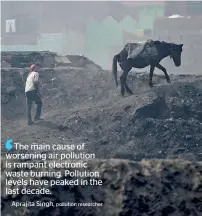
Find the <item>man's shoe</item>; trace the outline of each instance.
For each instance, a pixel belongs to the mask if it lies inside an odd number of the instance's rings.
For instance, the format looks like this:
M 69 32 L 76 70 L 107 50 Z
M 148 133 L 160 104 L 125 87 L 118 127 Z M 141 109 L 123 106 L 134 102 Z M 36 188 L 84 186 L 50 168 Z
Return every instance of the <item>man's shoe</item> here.
M 28 125 L 32 125 L 33 123 L 33 121 L 31 120 L 27 122 Z
M 43 121 L 45 119 L 38 117 L 33 119 L 35 120 L 33 121 Z

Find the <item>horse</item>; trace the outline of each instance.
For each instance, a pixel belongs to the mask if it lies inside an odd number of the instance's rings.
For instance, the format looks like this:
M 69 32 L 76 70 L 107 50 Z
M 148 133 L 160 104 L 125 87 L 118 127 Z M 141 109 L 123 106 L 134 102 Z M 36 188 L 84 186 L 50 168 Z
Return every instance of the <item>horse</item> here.
M 123 97 L 125 93 L 125 89 L 131 96 L 133 93 L 126 83 L 128 73 L 129 73 L 132 68 L 136 68 L 141 69 L 150 66 L 149 81 L 149 87 L 153 87 L 152 79 L 155 66 L 159 69 L 164 72 L 167 83 L 171 83 L 169 76 L 166 69 L 160 64 L 160 61 L 165 58 L 169 56 L 172 58 L 174 63 L 177 68 L 181 65 L 181 56 L 183 44 L 178 44 L 170 43 L 163 41 L 152 41 L 153 43 L 152 47 L 155 47 L 156 51 L 156 55 L 152 55 L 152 51 L 150 55 L 144 56 L 140 53 L 134 57 L 132 58 L 128 58 L 129 54 L 129 51 L 126 45 L 124 47 L 122 51 L 117 54 L 113 56 L 112 72 L 114 76 L 116 86 L 118 86 L 117 75 L 117 61 L 123 71 L 123 72 L 120 78 L 121 88 L 121 94 Z

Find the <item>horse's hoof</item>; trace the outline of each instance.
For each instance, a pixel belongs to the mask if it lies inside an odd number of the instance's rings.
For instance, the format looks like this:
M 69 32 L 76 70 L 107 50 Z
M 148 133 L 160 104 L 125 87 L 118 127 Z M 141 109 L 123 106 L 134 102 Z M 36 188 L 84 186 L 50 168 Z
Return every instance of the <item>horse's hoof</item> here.
M 171 83 L 171 81 L 169 80 L 167 80 L 167 83 Z

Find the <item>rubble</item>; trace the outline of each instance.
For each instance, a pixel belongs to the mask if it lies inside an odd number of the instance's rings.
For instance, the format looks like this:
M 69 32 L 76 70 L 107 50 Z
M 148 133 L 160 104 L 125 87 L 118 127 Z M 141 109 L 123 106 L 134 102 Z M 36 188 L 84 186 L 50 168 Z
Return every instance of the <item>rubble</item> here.
M 45 52 L 35 52 L 29 51 L 31 52 L 26 51 L 22 52 L 14 52 L 5 51 L 1 52 L 1 61 L 7 62 L 7 63 L 11 65 L 12 68 L 23 68 L 30 67 L 31 64 L 33 64 L 33 62 L 39 66 L 40 67 L 46 67 L 53 68 L 55 64 L 54 63 L 56 54 L 54 53 L 43 51 Z
M 180 216 L 189 215 L 202 215 L 202 163 L 200 162 L 191 162 L 183 160 L 144 160 L 140 162 L 134 162 L 126 160 L 110 159 L 112 160 L 100 160 L 88 161 L 88 170 L 101 173 L 99 179 L 104 183 L 100 186 L 85 185 L 87 186 L 70 186 L 66 187 L 58 185 L 55 187 L 46 186 L 46 189 L 50 189 L 52 194 L 48 198 L 44 195 L 24 195 L 22 194 L 11 196 L 5 194 L 5 162 L 2 163 L 2 174 L 1 183 L 3 187 L 1 196 L 2 200 L 2 215 L 14 215 L 15 210 L 15 216 L 23 216 L 22 212 L 27 212 L 26 216 L 53 215 L 81 215 L 86 216 L 90 215 L 97 216 L 127 216 L 132 215 L 136 216 L 155 215 L 167 215 L 171 214 Z M 45 201 L 47 200 L 56 203 L 99 203 L 103 206 L 95 207 L 84 207 L 74 206 L 52 207 L 38 206 L 37 208 L 32 206 L 25 207 L 11 208 L 11 202 L 26 202 Z M 55 179 L 54 177 L 50 178 L 47 177 L 46 180 Z M 34 188 L 28 185 L 26 189 Z M 42 172 L 47 170 L 39 169 Z M 39 186 L 34 186 L 38 188 Z
M 4 51 L 2 52 L 1 53 L 1 60 L 2 68 L 11 68 L 9 67 L 16 68 L 26 68 L 30 67 L 30 65 L 34 63 L 40 68 L 53 68 L 63 66 L 63 67 L 67 66 L 72 67 L 79 67 L 87 69 L 102 70 L 102 68 L 86 57 L 82 55 L 68 55 L 62 56 L 56 53 L 47 51 L 36 52 L 32 51 L 28 52 L 29 51 L 19 52 L 14 52 Z

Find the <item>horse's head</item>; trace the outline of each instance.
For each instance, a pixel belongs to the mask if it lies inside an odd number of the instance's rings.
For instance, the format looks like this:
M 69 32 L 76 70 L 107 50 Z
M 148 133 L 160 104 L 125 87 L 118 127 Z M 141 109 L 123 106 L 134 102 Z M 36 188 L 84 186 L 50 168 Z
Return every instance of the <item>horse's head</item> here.
M 173 59 L 175 66 L 179 67 L 181 64 L 181 56 L 183 44 L 178 45 L 176 44 L 171 44 L 171 48 L 170 57 Z

